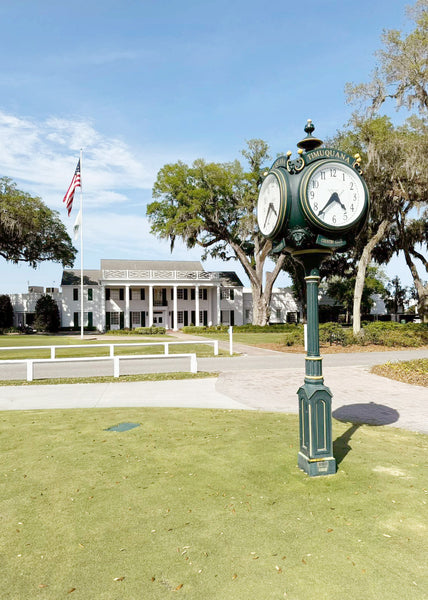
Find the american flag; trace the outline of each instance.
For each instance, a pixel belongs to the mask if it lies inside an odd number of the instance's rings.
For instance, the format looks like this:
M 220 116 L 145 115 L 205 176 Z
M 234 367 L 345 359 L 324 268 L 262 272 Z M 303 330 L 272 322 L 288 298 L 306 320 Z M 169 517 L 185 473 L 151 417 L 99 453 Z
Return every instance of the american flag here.
M 74 198 L 75 191 L 77 187 L 81 187 L 80 161 L 79 159 L 73 178 L 65 196 L 64 197 L 63 201 L 66 205 L 69 217 L 71 212 Z

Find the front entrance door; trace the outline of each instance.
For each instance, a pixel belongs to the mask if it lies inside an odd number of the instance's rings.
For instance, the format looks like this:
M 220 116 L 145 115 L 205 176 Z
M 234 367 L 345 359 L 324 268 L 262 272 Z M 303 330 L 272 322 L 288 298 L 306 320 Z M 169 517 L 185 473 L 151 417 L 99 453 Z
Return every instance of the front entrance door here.
M 154 326 L 164 327 L 167 328 L 167 322 L 166 311 L 155 311 L 153 314 L 153 322 Z

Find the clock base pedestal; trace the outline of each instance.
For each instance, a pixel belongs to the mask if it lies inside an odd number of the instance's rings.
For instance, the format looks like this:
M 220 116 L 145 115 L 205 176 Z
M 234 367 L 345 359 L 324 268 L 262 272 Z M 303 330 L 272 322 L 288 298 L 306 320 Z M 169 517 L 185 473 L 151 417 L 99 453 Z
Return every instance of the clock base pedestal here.
M 300 450 L 298 454 L 298 466 L 310 476 L 316 476 L 331 475 L 336 473 L 336 462 L 333 455 L 332 442 L 331 413 L 331 401 L 332 395 L 328 387 L 321 383 L 306 383 L 298 390 L 300 437 Z

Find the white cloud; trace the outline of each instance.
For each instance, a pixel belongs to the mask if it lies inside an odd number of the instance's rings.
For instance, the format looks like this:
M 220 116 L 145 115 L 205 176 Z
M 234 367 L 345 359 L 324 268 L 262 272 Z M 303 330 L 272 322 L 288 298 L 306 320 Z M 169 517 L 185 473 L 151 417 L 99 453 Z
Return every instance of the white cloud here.
M 0 153 L 1 175 L 8 176 L 17 181 L 20 187 L 43 198 L 48 205 L 58 208 L 72 178 L 81 149 L 83 147 L 82 180 L 87 206 L 100 204 L 100 197 L 104 205 L 109 203 L 126 202 L 128 190 L 136 190 L 151 189 L 157 172 L 152 156 L 146 157 L 126 144 L 121 140 L 101 134 L 88 121 L 53 117 L 40 121 L 18 117 L 0 111 Z

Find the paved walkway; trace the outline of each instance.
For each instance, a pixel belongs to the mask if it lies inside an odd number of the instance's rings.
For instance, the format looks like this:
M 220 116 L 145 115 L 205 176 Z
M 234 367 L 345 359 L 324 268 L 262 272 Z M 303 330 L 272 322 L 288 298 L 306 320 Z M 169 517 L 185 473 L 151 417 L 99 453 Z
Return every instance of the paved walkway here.
M 29 410 L 55 408 L 130 407 L 146 406 L 212 408 L 239 410 L 258 410 L 297 413 L 298 408 L 296 392 L 303 382 L 304 372 L 304 355 L 255 350 L 250 347 L 240 348 L 247 351 L 245 356 L 232 358 L 226 357 L 198 359 L 199 370 L 220 372 L 219 377 L 196 380 L 123 383 L 25 386 L 3 387 L 0 392 L 0 410 Z M 333 416 L 346 422 L 364 422 L 374 425 L 386 424 L 428 434 L 428 388 L 396 382 L 369 373 L 370 365 L 383 363 L 389 360 L 407 360 L 411 358 L 428 357 L 428 349 L 418 349 L 401 352 L 384 352 L 326 355 L 323 360 L 325 382 L 333 393 Z

